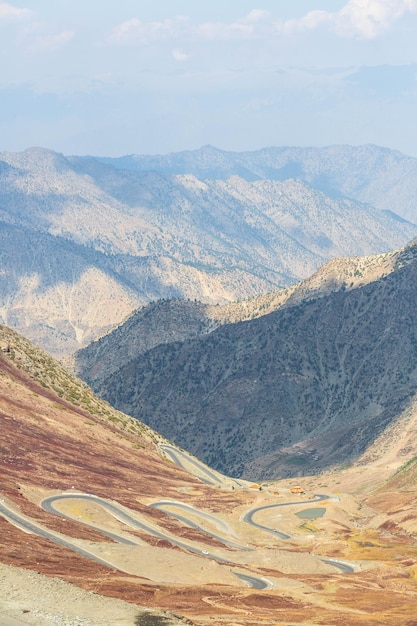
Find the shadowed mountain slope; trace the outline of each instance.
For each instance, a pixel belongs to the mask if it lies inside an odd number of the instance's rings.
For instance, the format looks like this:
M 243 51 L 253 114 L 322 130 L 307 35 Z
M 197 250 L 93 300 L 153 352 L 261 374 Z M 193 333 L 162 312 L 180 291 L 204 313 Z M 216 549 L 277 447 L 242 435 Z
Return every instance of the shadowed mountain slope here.
M 320 148 L 314 147 L 269 147 L 249 152 L 234 152 L 221 150 L 209 145 L 196 150 L 154 156 L 144 155 L 133 155 L 116 158 L 98 158 L 102 161 L 120 168 L 141 171 L 151 170 L 156 172 L 176 174 L 192 174 L 199 178 L 226 179 L 236 174 L 249 181 L 264 179 L 282 181 L 290 179 L 300 180 L 332 197 L 347 197 L 368 203 L 378 208 L 391 211 L 416 224 L 417 180 L 417 159 L 391 149 L 369 144 L 360 146 L 338 145 Z
M 120 368 L 108 375 L 89 376 L 94 389 L 114 406 L 144 421 L 218 469 L 234 475 L 278 477 L 284 475 L 298 475 L 354 460 L 406 407 L 415 393 L 417 382 L 417 322 L 415 314 L 417 302 L 417 245 L 416 240 L 399 252 L 371 257 L 333 261 L 323 267 L 308 281 L 287 292 L 276 311 L 249 321 L 225 324 L 207 334 L 207 329 L 186 335 L 155 336 L 154 347 L 149 343 L 139 348 L 143 352 L 130 360 L 120 359 Z M 96 352 L 96 371 L 100 370 L 100 355 Z M 117 354 L 109 348 L 109 353 L 117 361 Z

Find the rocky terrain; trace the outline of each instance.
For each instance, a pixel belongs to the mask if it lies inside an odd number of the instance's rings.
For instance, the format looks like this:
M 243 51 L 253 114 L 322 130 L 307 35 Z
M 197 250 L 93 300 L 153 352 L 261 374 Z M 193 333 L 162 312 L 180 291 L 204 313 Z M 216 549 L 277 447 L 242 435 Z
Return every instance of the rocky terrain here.
M 131 626 L 138 623 L 138 618 L 143 617 L 143 624 L 153 624 L 163 626 L 181 624 L 181 621 L 169 617 L 165 612 L 145 611 L 140 607 L 112 598 L 107 598 L 93 591 L 85 591 L 75 585 L 66 582 L 57 577 L 41 575 L 38 571 L 0 564 L 0 587 L 1 591 L 0 612 L 0 623 L 4 626 L 21 626 L 25 624 L 40 625 L 52 624 L 56 626 L 125 626 Z
M 349 255 L 363 255 L 388 251 L 403 245 L 417 235 L 417 223 L 403 219 L 402 203 L 385 207 L 369 197 L 357 198 L 348 187 L 333 194 L 323 184 L 322 162 L 330 159 L 328 151 L 309 155 L 311 169 L 316 162 L 317 176 L 297 174 L 283 163 L 281 151 L 273 149 L 258 153 L 237 155 L 222 153 L 223 160 L 230 161 L 229 169 L 220 168 L 216 179 L 214 170 L 195 170 L 199 162 L 213 157 L 214 168 L 216 152 L 190 154 L 180 173 L 157 167 L 155 160 L 143 159 L 136 171 L 130 167 L 131 160 L 110 162 L 95 158 L 67 157 L 38 147 L 19 153 L 0 153 L 0 321 L 18 330 L 56 356 L 70 354 L 125 320 L 137 307 L 162 298 L 191 298 L 210 304 L 223 304 L 261 295 L 295 283 L 309 276 L 328 259 Z M 393 165 L 400 159 L 396 152 L 384 157 L 398 176 L 385 179 L 398 200 L 411 188 L 408 175 Z M 361 165 L 369 158 L 368 167 L 360 170 L 370 184 L 372 168 L 378 161 L 371 151 L 365 150 Z M 331 153 L 346 175 L 348 164 L 353 167 L 354 159 L 335 149 Z M 251 161 L 251 168 L 236 166 L 238 159 Z M 366 186 L 363 178 L 354 187 Z
M 254 483 L 230 479 L 203 466 L 185 452 L 179 451 L 183 469 L 166 457 L 167 440 L 139 422 L 110 408 L 52 358 L 9 329 L 2 326 L 0 361 L 0 472 L 0 620 L 9 626 L 57 624 L 61 626 L 165 626 L 185 624 L 204 626 L 251 626 L 285 624 L 344 626 L 412 626 L 415 622 L 415 590 L 417 569 L 415 485 L 417 466 L 414 454 L 417 428 L 417 402 L 410 402 L 407 411 L 382 432 L 357 463 L 348 468 L 304 477 L 301 484 L 305 494 L 291 494 L 293 483 L 287 480 Z M 269 508 L 258 510 L 254 519 L 261 527 L 253 527 L 244 521 L 247 512 L 258 506 Z M 42 502 L 51 497 L 58 498 L 57 515 L 46 510 Z M 126 512 L 142 526 L 127 526 Z M 110 515 L 106 505 L 117 506 L 117 517 Z M 186 508 L 175 518 L 175 508 L 182 504 Z M 253 580 L 264 583 L 262 589 L 253 588 Z M 165 502 L 165 510 L 151 507 L 157 503 Z M 276 529 L 288 534 L 286 540 L 276 533 Z M 320 503 L 313 497 L 322 494 Z
M 308 280 L 282 292 L 244 304 L 211 309 L 195 303 L 159 303 L 143 309 L 117 330 L 77 355 L 78 371 L 102 397 L 121 410 L 150 425 L 212 466 L 235 476 L 273 478 L 302 475 L 350 463 L 359 457 L 378 435 L 405 411 L 415 394 L 417 375 L 416 362 L 417 330 L 415 318 L 416 298 L 417 245 L 415 241 L 399 251 L 377 256 L 331 261 Z

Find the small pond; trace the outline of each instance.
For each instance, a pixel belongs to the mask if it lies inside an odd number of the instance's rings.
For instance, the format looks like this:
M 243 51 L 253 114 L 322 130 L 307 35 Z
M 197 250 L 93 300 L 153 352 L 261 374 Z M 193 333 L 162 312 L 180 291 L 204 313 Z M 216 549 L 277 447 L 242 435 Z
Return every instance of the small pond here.
M 309 520 L 318 518 L 323 517 L 326 511 L 326 509 L 322 507 L 318 507 L 320 508 L 315 508 L 307 509 L 297 512 L 296 515 L 301 519 L 309 519 Z

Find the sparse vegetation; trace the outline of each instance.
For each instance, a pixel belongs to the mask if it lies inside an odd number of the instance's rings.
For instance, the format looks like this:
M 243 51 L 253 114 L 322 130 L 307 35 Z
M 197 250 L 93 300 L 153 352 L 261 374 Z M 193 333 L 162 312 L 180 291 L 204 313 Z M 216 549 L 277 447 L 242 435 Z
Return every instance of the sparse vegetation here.
M 50 389 L 56 393 L 59 398 L 76 406 L 90 414 L 106 419 L 123 431 L 128 430 L 133 434 L 139 435 L 154 443 L 158 442 L 158 436 L 153 434 L 152 429 L 137 420 L 118 411 L 96 396 L 89 387 L 65 368 L 57 361 L 20 335 L 6 327 L 0 325 L 0 335 L 4 343 L 13 347 L 5 355 L 12 360 L 19 369 L 23 369 L 38 383 L 45 389 Z M 63 411 L 67 408 L 63 403 L 53 402 L 53 407 Z M 91 425 L 96 425 L 92 422 L 87 422 Z M 34 392 L 34 396 L 40 396 Z

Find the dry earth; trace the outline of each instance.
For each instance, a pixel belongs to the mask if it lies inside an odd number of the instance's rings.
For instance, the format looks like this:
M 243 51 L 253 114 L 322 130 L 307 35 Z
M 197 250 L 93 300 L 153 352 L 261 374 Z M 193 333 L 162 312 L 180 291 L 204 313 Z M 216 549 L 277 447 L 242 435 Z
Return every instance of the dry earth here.
M 0 564 L 0 622 L 2 626 L 19 626 L 24 625 L 43 626 L 48 624 L 62 626 L 132 626 L 141 623 L 145 624 L 153 618 L 155 624 L 180 624 L 184 622 L 166 613 L 149 611 L 129 603 L 102 596 L 93 591 L 85 591 L 76 586 L 57 578 L 46 577 L 40 573 Z
M 412 454 L 417 423 L 416 406 L 410 406 L 397 423 L 354 467 L 302 479 L 305 497 L 290 494 L 291 481 L 251 485 L 220 478 L 217 485 L 211 486 L 164 458 L 159 448 L 161 439 L 129 418 L 112 411 L 103 403 L 71 403 L 27 375 L 17 349 L 14 360 L 0 353 L 0 500 L 41 526 L 111 561 L 110 568 L 47 539 L 26 533 L 0 515 L 0 614 L 25 624 L 57 624 L 61 626 L 141 626 L 188 623 L 203 626 L 315 625 L 334 626 L 413 626 L 417 624 L 416 466 Z M 248 552 L 225 546 L 222 542 L 148 505 L 163 499 L 179 501 L 211 514 L 231 528 L 221 535 L 253 549 Z M 158 538 L 109 516 L 97 503 L 76 499 L 58 503 L 66 519 L 46 512 L 39 506 L 44 497 L 69 491 L 92 494 L 118 504 L 137 518 L 165 533 L 168 539 Z M 292 501 L 295 505 L 261 511 L 255 521 L 289 533 L 292 538 L 283 540 L 241 522 L 245 512 L 254 507 Z M 272 587 L 262 590 L 250 588 L 233 571 L 272 582 Z M 342 574 L 321 558 L 334 558 L 354 565 L 354 574 Z M 87 524 L 94 524 L 135 542 L 126 548 Z M 324 509 L 324 516 L 309 520 L 297 518 L 299 510 L 318 507 Z M 171 537 L 209 553 L 194 554 L 169 542 Z M 305 503 L 316 493 L 330 494 L 328 499 L 316 505 Z M 194 512 L 189 516 L 209 531 L 218 530 Z M 407 461 L 406 470 L 395 473 Z M 226 559 L 220 563 L 209 555 Z

